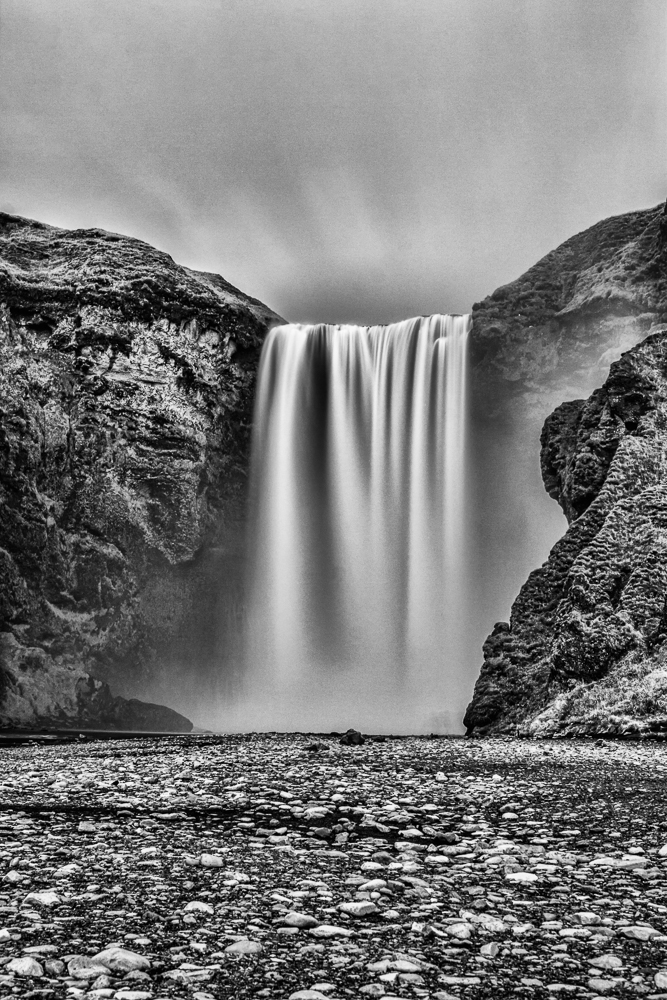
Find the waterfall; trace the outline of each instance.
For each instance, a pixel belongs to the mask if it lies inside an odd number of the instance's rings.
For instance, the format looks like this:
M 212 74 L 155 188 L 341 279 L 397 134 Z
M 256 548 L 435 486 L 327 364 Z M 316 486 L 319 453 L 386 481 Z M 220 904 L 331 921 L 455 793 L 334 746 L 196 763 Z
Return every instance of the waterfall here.
M 325 731 L 352 726 L 378 732 L 458 731 L 461 623 L 466 598 L 465 523 L 466 347 L 469 317 L 436 315 L 381 327 L 287 325 L 272 329 L 265 343 L 258 378 L 251 475 L 253 560 L 244 681 L 229 711 L 230 728 Z

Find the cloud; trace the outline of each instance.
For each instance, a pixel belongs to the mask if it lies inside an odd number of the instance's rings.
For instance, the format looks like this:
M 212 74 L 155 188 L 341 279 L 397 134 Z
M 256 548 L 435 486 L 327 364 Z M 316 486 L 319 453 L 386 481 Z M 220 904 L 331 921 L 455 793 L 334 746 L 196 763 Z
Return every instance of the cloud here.
M 3 0 L 0 10 L 0 160 L 4 200 L 21 212 L 63 225 L 97 225 L 131 233 L 158 245 L 184 263 L 217 271 L 291 318 L 379 322 L 434 310 L 460 311 L 519 273 L 563 239 L 607 215 L 655 203 L 665 196 L 663 168 L 667 152 L 667 83 L 665 39 L 667 8 L 653 0 L 605 0 L 604 4 L 581 4 L 579 0 L 525 0 L 503 5 L 493 0 L 363 0 L 168 0 L 100 0 L 93 5 L 84 0 Z

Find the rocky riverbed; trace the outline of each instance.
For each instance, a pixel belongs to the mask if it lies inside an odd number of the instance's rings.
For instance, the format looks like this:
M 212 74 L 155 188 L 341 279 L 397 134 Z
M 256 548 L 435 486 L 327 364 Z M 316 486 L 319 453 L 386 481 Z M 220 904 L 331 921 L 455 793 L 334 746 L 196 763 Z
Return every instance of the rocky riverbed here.
M 0 748 L 0 997 L 112 997 L 121 1000 L 176 997 L 316 1000 L 349 997 L 497 998 L 502 997 L 667 997 L 667 747 L 659 743 L 382 738 L 347 747 L 335 737 L 269 735 L 195 736 L 109 741 L 36 742 Z

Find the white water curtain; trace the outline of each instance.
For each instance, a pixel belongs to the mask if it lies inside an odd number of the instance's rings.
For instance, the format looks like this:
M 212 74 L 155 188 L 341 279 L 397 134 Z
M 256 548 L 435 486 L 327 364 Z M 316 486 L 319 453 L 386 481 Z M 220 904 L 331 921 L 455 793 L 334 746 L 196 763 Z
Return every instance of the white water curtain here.
M 466 349 L 469 317 L 437 315 L 380 327 L 288 325 L 272 329 L 265 344 L 259 374 L 252 461 L 252 528 L 253 568 L 248 617 L 245 686 L 239 693 L 229 724 L 244 728 L 325 730 L 353 725 L 378 731 L 419 732 L 450 728 L 448 694 L 454 679 L 465 590 L 465 513 Z

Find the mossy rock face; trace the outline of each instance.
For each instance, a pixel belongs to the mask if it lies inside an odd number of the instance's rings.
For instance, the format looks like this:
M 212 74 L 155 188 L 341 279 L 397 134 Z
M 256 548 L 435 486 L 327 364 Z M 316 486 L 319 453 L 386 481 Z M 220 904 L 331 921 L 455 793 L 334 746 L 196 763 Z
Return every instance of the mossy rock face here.
M 498 297 L 481 304 L 483 330 L 493 314 L 496 338 L 511 327 L 514 338 L 531 339 L 530 327 L 543 329 L 546 322 L 563 352 L 577 347 L 569 338 L 575 328 L 585 349 L 615 319 L 625 316 L 633 336 L 642 333 L 642 339 L 611 364 L 605 383 L 585 400 L 565 401 L 547 419 L 542 430 L 542 473 L 545 487 L 566 513 L 570 528 L 553 548 L 546 563 L 530 575 L 513 605 L 510 623 L 497 625 L 484 647 L 484 664 L 464 720 L 469 732 L 517 732 L 539 735 L 595 732 L 625 735 L 659 732 L 667 713 L 667 687 L 663 682 L 662 660 L 667 644 L 667 246 L 664 209 L 632 214 L 599 224 L 555 251 Z M 563 274 L 566 262 L 573 266 L 568 281 L 561 284 L 561 298 L 538 308 L 536 300 L 544 301 L 543 276 Z M 505 354 L 489 347 L 482 364 L 499 366 Z M 513 319 L 520 293 L 524 311 Z
M 254 384 L 264 335 L 281 318 L 216 275 L 192 271 L 141 241 L 98 230 L 65 231 L 17 217 L 0 215 L 0 633 L 6 634 L 0 661 L 0 726 L 35 726 L 53 723 L 124 728 L 169 728 L 166 709 L 143 713 L 137 704 L 110 705 L 106 684 L 127 695 L 169 692 L 168 675 L 185 649 L 204 621 L 225 619 L 215 603 L 227 587 L 232 603 L 238 582 Z M 225 638 L 217 635 L 206 640 L 218 649 Z M 90 688 L 85 678 L 93 676 L 104 686 Z

